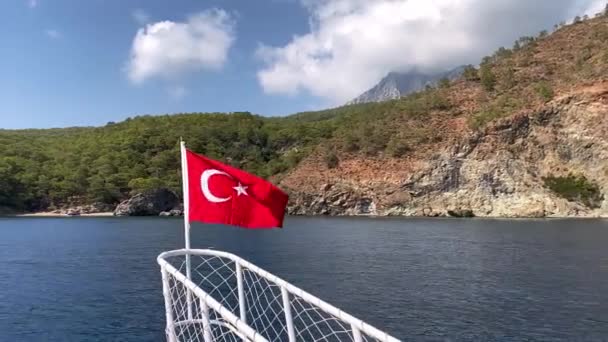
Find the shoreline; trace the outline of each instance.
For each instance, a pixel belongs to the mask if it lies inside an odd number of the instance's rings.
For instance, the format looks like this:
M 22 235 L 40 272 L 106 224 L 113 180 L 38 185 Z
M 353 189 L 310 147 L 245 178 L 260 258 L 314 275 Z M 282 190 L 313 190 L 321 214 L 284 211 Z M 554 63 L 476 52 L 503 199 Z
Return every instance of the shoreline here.
M 440 219 L 473 220 L 477 219 L 500 220 L 550 220 L 579 219 L 583 220 L 596 219 L 607 220 L 608 217 L 602 216 L 557 216 L 535 217 L 500 217 L 486 216 L 464 217 L 439 216 L 435 217 L 425 216 L 407 216 L 391 215 L 387 216 L 381 215 L 333 215 L 285 215 L 293 217 L 332 218 L 354 218 L 377 219 L 381 219 L 385 218 L 390 219 L 408 218 L 413 219 Z M 0 215 L 0 217 L 83 217 L 114 217 L 114 212 L 104 212 L 75 215 L 69 215 L 60 213 L 46 212 L 36 212 L 34 213 L 17 213 L 5 215 Z M 163 216 L 152 215 L 146 217 L 161 217 Z
M 108 212 L 92 213 L 76 215 L 70 215 L 58 213 L 48 212 L 39 212 L 35 213 L 28 213 L 16 214 L 12 216 L 19 217 L 109 217 L 114 216 L 113 212 Z

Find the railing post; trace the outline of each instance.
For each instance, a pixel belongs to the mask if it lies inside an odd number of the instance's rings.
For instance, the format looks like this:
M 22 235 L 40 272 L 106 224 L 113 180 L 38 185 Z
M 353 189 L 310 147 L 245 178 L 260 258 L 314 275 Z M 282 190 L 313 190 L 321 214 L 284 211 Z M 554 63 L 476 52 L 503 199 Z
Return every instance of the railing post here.
M 201 298 L 200 301 L 201 314 L 203 323 L 203 334 L 204 342 L 213 342 L 213 338 L 211 330 L 211 326 L 209 316 L 209 309 L 203 298 Z
M 353 337 L 354 342 L 363 342 L 361 332 L 358 328 L 353 325 L 351 325 L 351 326 Z
M 245 324 L 246 322 L 246 304 L 244 290 L 243 275 L 243 271 L 241 266 L 240 263 L 236 262 L 236 270 L 237 282 L 238 294 L 239 304 L 240 318 Z
M 187 288 L 187 306 L 188 320 L 193 320 L 193 310 L 192 295 L 191 291 Z M 187 279 L 192 280 L 191 271 L 191 256 L 189 250 L 188 251 L 186 255 L 186 273 Z
M 168 342 L 175 342 L 176 338 L 174 328 L 174 324 L 172 302 L 171 293 L 169 283 L 168 274 L 165 268 L 161 266 L 161 270 L 163 287 L 163 293 L 165 305 L 166 315 L 166 328 L 165 330 Z
M 292 314 L 291 309 L 291 305 L 288 292 L 286 288 L 282 285 L 281 289 L 283 304 L 284 309 L 288 335 L 288 342 L 296 342 Z

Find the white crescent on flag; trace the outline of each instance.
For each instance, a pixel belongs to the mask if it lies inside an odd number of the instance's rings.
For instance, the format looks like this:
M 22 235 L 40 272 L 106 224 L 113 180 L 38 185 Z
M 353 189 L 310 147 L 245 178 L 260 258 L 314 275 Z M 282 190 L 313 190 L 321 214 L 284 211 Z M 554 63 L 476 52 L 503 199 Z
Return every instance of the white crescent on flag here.
M 208 169 L 203 172 L 201 176 L 201 189 L 204 196 L 209 202 L 216 203 L 220 203 L 225 202 L 231 199 L 231 196 L 225 198 L 217 197 L 210 191 L 209 186 L 209 180 L 211 176 L 216 175 L 224 175 L 230 178 L 232 178 L 230 175 L 222 171 L 215 169 Z

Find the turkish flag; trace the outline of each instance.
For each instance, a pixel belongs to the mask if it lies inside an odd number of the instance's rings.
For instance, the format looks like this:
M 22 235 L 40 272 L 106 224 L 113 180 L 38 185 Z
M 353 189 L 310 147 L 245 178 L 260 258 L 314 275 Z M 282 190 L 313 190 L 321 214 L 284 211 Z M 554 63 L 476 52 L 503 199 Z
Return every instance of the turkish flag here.
M 188 179 L 189 221 L 197 221 L 215 224 L 225 224 L 256 229 L 282 227 L 288 195 L 268 181 L 239 169 L 235 168 L 186 150 L 186 155 Z

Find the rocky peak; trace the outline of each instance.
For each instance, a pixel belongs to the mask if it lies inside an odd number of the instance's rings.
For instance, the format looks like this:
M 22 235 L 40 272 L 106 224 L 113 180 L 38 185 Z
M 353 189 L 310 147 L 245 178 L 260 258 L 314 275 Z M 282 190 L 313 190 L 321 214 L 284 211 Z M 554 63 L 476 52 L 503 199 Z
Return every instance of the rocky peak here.
M 390 72 L 375 86 L 348 103 L 353 104 L 373 102 L 380 102 L 395 99 L 415 92 L 423 89 L 428 85 L 433 85 L 443 78 L 453 80 L 461 75 L 465 67 L 459 67 L 454 69 L 442 72 L 434 73 L 426 73 L 415 70 L 403 73 L 401 72 Z

